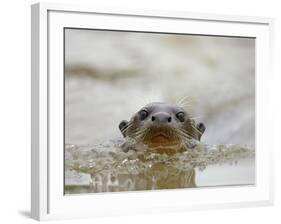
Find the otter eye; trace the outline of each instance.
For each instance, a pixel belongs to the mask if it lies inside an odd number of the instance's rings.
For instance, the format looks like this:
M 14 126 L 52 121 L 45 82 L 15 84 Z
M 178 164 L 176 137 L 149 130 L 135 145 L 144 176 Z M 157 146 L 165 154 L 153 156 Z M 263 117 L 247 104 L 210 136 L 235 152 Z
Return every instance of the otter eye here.
M 139 113 L 140 119 L 143 120 L 148 116 L 148 112 L 145 110 L 141 110 Z
M 177 118 L 180 122 L 184 122 L 185 116 L 184 112 L 178 112 L 176 115 Z

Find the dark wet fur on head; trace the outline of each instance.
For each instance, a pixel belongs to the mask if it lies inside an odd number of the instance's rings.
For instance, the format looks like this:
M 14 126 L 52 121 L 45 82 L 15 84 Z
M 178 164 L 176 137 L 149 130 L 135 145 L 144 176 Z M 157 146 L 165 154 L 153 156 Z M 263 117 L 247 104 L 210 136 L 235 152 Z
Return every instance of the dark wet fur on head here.
M 158 103 L 151 103 L 147 105 L 140 110 L 135 114 L 132 117 L 129 121 L 124 120 L 119 124 L 119 128 L 121 132 L 124 137 L 129 137 L 136 140 L 137 142 L 144 143 L 148 145 L 153 144 L 153 137 L 162 139 L 166 142 L 167 145 L 180 144 L 182 141 L 194 139 L 195 140 L 200 141 L 201 137 L 205 130 L 205 125 L 202 123 L 195 124 L 197 123 L 193 120 L 185 109 L 174 104 L 164 103 L 160 102 Z M 157 140 L 155 144 L 157 145 Z

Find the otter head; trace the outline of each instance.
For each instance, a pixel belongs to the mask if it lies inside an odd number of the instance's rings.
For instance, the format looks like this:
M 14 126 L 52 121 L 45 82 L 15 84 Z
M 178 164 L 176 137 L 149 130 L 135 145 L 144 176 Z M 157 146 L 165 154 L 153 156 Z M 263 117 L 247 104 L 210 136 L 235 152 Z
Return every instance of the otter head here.
M 151 103 L 147 105 L 141 109 L 135 114 L 132 117 L 129 121 L 124 120 L 119 124 L 119 128 L 124 137 L 129 137 L 135 139 L 136 141 L 144 144 L 151 148 L 158 147 L 167 147 L 181 144 L 184 140 L 193 139 L 200 141 L 200 139 L 205 130 L 205 127 L 203 123 L 196 124 L 194 120 L 190 116 L 187 111 L 180 107 L 174 104 L 164 103 L 157 102 L 159 103 Z

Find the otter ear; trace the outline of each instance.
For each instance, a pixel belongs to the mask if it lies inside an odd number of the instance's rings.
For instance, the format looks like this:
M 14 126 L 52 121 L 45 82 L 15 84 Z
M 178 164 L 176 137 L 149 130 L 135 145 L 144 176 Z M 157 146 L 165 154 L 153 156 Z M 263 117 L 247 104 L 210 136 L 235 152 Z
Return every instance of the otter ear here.
M 205 125 L 201 122 L 197 124 L 196 127 L 201 133 L 200 138 L 199 136 L 199 141 L 205 131 L 206 129 Z
M 120 122 L 119 127 L 120 130 L 123 136 L 126 137 L 126 129 L 128 126 L 128 124 L 129 122 L 125 120 L 124 120 Z

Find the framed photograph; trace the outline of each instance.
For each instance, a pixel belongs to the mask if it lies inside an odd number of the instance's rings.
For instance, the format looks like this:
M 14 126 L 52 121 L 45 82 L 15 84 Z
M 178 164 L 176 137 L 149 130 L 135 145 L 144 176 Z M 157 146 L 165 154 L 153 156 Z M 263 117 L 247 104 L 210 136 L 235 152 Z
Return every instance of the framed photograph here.
M 271 132 L 271 109 L 269 104 L 272 76 L 271 65 L 272 33 L 273 19 L 264 18 L 179 12 L 109 9 L 98 9 L 93 7 L 39 3 L 32 6 L 32 190 L 31 207 L 32 217 L 39 220 L 65 218 L 92 217 L 214 208 L 271 205 L 273 200 L 272 180 L 273 182 Z

